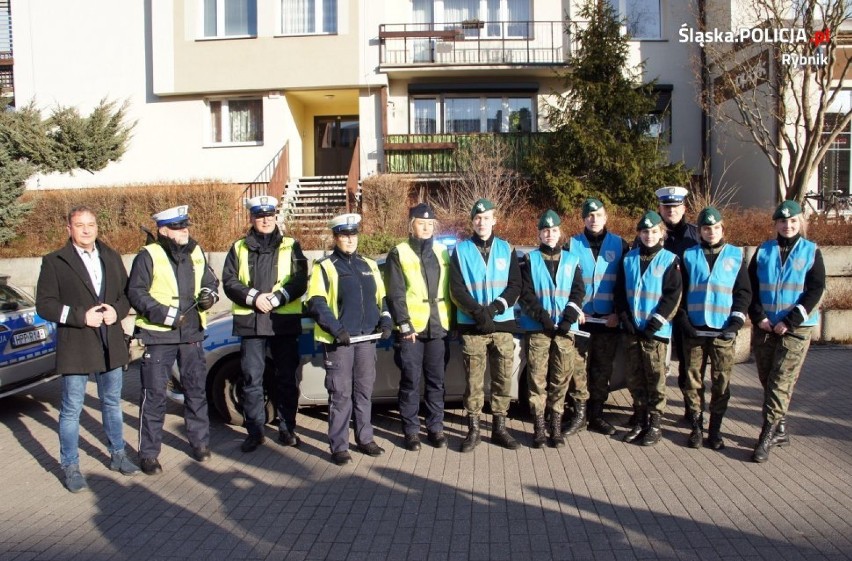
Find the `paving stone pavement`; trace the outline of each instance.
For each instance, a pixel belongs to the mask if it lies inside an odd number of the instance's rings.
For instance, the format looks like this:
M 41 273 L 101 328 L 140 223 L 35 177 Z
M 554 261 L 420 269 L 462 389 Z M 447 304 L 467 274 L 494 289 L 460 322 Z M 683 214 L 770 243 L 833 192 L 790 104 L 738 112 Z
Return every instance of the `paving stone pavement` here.
M 461 405 L 451 404 L 447 414 L 450 449 L 437 450 L 425 445 L 420 452 L 405 452 L 394 408 L 374 408 L 377 439 L 388 453 L 373 459 L 353 451 L 354 464 L 340 468 L 330 463 L 325 437 L 326 408 L 303 408 L 298 418 L 303 445 L 298 449 L 280 447 L 270 426 L 267 444 L 251 455 L 239 452 L 244 430 L 213 423 L 212 437 L 213 460 L 202 464 L 190 458 L 179 405 L 169 404 L 160 476 L 125 477 L 109 471 L 94 384 L 90 384 L 82 418 L 81 465 L 92 490 L 76 495 L 66 492 L 59 476 L 57 426 L 60 384 L 55 380 L 23 395 L 0 400 L 0 560 L 157 560 L 161 559 L 342 560 L 700 559 L 807 560 L 852 558 L 852 347 L 812 347 L 796 391 L 789 417 L 793 446 L 772 451 L 769 463 L 758 465 L 748 461 L 759 431 L 761 394 L 753 362 L 735 366 L 730 409 L 722 430 L 728 447 L 722 452 L 686 449 L 687 427 L 676 424 L 683 405 L 673 379 L 669 379 L 669 404 L 662 443 L 649 449 L 587 432 L 569 438 L 566 448 L 531 450 L 531 419 L 516 410 L 509 427 L 525 446 L 509 452 L 484 441 L 471 455 L 457 452 L 464 429 Z M 136 450 L 138 366 L 132 365 L 124 387 L 125 437 Z M 611 396 L 607 412 L 622 425 L 627 420 L 629 395 L 622 390 Z

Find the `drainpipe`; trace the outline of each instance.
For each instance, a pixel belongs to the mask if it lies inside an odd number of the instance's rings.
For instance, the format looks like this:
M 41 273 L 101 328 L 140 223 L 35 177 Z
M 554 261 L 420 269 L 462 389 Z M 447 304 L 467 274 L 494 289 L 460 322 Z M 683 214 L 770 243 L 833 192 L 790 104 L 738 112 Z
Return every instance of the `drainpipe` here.
M 704 183 L 703 187 L 705 194 L 709 194 L 712 183 L 712 166 L 710 150 L 710 140 L 709 113 L 708 108 L 710 101 L 710 82 L 706 51 L 703 46 L 699 46 L 700 52 L 701 97 L 701 167 Z M 702 32 L 706 29 L 707 23 L 706 4 L 706 0 L 698 0 L 699 25 Z

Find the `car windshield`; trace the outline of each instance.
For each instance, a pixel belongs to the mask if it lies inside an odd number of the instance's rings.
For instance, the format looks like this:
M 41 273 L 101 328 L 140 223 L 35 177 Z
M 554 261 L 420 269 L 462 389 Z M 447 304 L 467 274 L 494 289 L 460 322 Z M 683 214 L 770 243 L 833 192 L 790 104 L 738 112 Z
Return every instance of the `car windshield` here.
M 34 306 L 34 302 L 28 296 L 8 285 L 0 284 L 0 311 L 14 311 L 23 308 Z

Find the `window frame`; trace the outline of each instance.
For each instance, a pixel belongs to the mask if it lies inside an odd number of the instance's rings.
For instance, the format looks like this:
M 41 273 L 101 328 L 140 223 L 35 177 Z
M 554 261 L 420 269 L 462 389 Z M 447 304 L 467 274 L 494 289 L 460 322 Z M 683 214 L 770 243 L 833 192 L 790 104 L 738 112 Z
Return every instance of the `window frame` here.
M 629 40 L 634 41 L 658 41 L 665 40 L 665 10 L 663 4 L 664 0 L 645 0 L 656 2 L 657 8 L 657 21 L 659 28 L 659 32 L 657 36 L 629 36 Z M 620 20 L 625 31 L 629 35 L 630 26 L 627 21 L 627 4 L 629 0 L 608 0 L 611 6 L 615 8 L 617 15 Z
M 279 37 L 323 36 L 339 35 L 339 17 L 340 5 L 339 0 L 334 0 L 334 31 L 316 31 L 317 22 L 324 23 L 324 0 L 315 0 L 314 11 L 314 24 L 315 30 L 296 33 L 289 33 L 284 31 L 284 20 L 285 10 L 284 3 L 288 0 L 278 0 L 275 4 L 277 13 L 276 16 L 276 29 L 275 34 Z
M 830 158 L 846 159 L 845 166 L 847 174 L 845 189 L 842 191 L 847 195 L 852 194 L 852 124 L 848 124 L 845 128 L 832 143 L 828 149 L 825 156 L 818 166 L 817 175 L 817 180 L 819 192 L 823 193 L 828 189 L 840 188 L 838 184 L 826 186 L 825 182 L 825 176 L 828 172 L 827 168 L 831 162 Z M 831 112 L 826 114 L 826 121 L 844 117 L 844 113 L 840 112 Z M 831 133 L 823 131 L 823 137 L 827 136 Z M 835 169 L 833 174 L 838 175 L 838 169 Z M 842 165 L 837 167 L 842 169 Z
M 416 135 L 443 134 L 506 134 L 529 133 L 537 132 L 537 95 L 525 95 L 512 92 L 487 92 L 466 94 L 449 92 L 440 94 L 409 94 L 409 134 Z M 479 127 L 478 131 L 458 132 L 448 132 L 446 124 L 447 114 L 447 101 L 456 99 L 475 99 L 479 101 Z M 530 106 L 530 131 L 510 131 L 511 119 L 510 100 L 519 99 L 528 101 Z M 436 132 L 416 132 L 417 118 L 415 107 L 416 101 L 434 100 Z M 488 124 L 490 117 L 488 110 L 488 100 L 499 99 L 501 100 L 501 114 L 500 132 L 488 131 Z
M 200 8 L 199 10 L 198 37 L 199 40 L 215 40 L 234 39 L 257 38 L 258 22 L 257 0 L 243 0 L 253 6 L 254 22 L 248 21 L 250 33 L 244 34 L 232 34 L 230 35 L 225 32 L 227 22 L 225 12 L 225 4 L 226 0 L 213 0 L 216 4 L 216 35 L 207 35 L 206 26 L 206 0 L 198 0 Z
M 527 3 L 528 22 L 534 22 L 533 14 L 534 4 L 533 0 L 500 0 L 499 15 L 497 19 L 493 20 L 488 17 L 488 0 L 478 0 L 477 13 L 470 18 L 485 22 L 497 23 L 510 21 L 508 18 L 510 2 L 523 2 Z M 526 25 L 526 34 L 517 35 L 508 33 L 510 26 L 501 24 L 499 33 L 490 33 L 492 26 L 486 23 L 479 29 L 466 29 L 464 33 L 468 36 L 491 40 L 496 39 L 525 39 L 531 36 L 533 32 L 530 25 Z M 431 23 L 437 29 L 451 23 L 460 23 L 453 21 L 447 21 L 444 4 L 444 0 L 431 0 L 431 22 L 420 22 L 424 23 Z M 410 2 L 411 21 L 415 22 L 414 2 Z
M 231 96 L 229 97 L 212 97 L 204 99 L 205 115 L 205 141 L 203 146 L 209 148 L 257 146 L 263 146 L 265 137 L 264 102 L 263 97 L 255 96 Z M 214 113 L 214 104 L 218 104 L 219 110 L 218 120 L 219 130 L 222 138 L 233 138 L 230 123 L 230 104 L 236 101 L 252 101 L 259 102 L 260 113 L 259 118 L 260 127 L 258 140 L 249 141 L 215 140 Z

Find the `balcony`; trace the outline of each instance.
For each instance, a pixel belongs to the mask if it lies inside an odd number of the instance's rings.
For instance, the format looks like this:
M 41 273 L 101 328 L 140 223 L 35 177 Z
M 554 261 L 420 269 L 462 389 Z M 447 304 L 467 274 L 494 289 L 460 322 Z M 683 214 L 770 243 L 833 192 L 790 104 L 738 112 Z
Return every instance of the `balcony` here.
M 547 133 L 479 133 L 475 134 L 421 134 L 407 135 L 397 134 L 387 135 L 383 146 L 385 155 L 385 173 L 442 176 L 459 174 L 458 154 L 460 150 L 476 142 L 498 142 L 508 146 L 510 155 L 505 167 L 520 170 L 526 158 L 543 140 Z
M 467 66 L 550 66 L 565 65 L 570 54 L 571 36 L 564 21 L 490 21 L 468 20 L 462 22 L 435 24 L 382 24 L 379 29 L 380 57 L 379 65 L 381 70 L 417 67 Z

